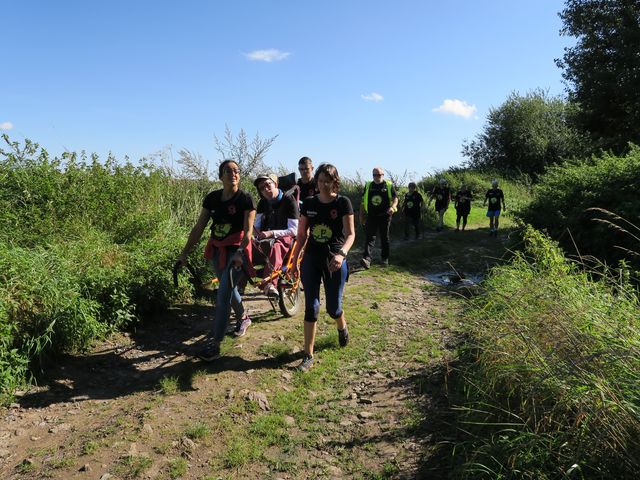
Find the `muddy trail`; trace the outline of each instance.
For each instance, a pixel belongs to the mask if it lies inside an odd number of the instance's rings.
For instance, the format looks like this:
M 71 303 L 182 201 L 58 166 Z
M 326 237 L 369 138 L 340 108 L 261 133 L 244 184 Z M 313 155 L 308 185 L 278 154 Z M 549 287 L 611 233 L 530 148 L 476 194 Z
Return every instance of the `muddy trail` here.
M 222 358 L 208 364 L 194 357 L 212 325 L 212 307 L 204 303 L 177 305 L 161 317 L 147 321 L 133 332 L 115 335 L 99 343 L 87 354 L 66 356 L 49 365 L 33 387 L 8 408 L 0 410 L 0 479 L 176 479 L 258 478 L 273 479 L 342 478 L 448 478 L 438 459 L 440 443 L 447 440 L 440 428 L 450 413 L 447 391 L 447 365 L 455 348 L 459 309 L 481 275 L 504 254 L 507 234 L 491 239 L 483 228 L 461 233 L 448 231 L 413 242 L 394 242 L 398 260 L 386 268 L 378 266 L 351 274 L 346 290 L 345 307 L 352 343 L 340 350 L 334 326 L 323 312 L 318 325 L 316 364 L 307 375 L 294 370 L 302 355 L 302 312 L 288 319 L 275 312 L 264 296 L 248 287 L 244 300 L 254 322 L 244 337 L 224 339 Z M 359 258 L 356 251 L 349 259 L 354 265 Z

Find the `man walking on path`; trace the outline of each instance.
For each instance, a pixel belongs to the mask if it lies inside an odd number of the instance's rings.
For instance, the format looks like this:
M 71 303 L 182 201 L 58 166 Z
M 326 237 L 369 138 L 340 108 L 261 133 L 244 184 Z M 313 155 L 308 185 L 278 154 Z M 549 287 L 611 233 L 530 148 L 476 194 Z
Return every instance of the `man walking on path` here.
M 405 240 L 409 240 L 410 229 L 412 226 L 415 230 L 415 238 L 418 239 L 420 234 L 420 221 L 424 200 L 421 194 L 417 190 L 416 183 L 412 182 L 408 186 L 409 192 L 405 194 L 402 206 L 402 212 L 405 218 Z
M 398 199 L 396 191 L 391 181 L 384 179 L 384 170 L 380 167 L 375 167 L 372 172 L 373 181 L 366 182 L 359 215 L 360 222 L 364 227 L 366 236 L 363 257 L 360 264 L 367 270 L 371 263 L 371 252 L 374 246 L 377 232 L 380 232 L 382 265 L 388 265 L 388 261 L 390 252 L 389 231 L 392 216 L 397 210 Z

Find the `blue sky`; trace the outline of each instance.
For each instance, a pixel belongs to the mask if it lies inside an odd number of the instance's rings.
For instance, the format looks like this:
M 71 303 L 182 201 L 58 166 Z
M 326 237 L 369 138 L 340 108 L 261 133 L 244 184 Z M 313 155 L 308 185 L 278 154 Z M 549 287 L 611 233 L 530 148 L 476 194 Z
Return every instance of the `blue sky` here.
M 3 72 L 0 76 L 0 128 L 16 140 L 31 138 L 57 156 L 66 150 L 81 150 L 135 160 L 168 146 L 195 151 L 217 164 L 213 136 L 223 136 L 226 123 L 235 133 L 242 127 L 249 135 L 278 136 L 266 158 L 268 165 L 294 168 L 299 157 L 309 155 L 316 163 L 333 162 L 343 175 L 367 174 L 375 164 L 397 173 L 407 170 L 413 179 L 462 162 L 461 144 L 481 131 L 488 109 L 499 106 L 513 90 L 522 93 L 541 87 L 553 94 L 563 94 L 561 72 L 553 63 L 573 41 L 559 36 L 561 0 L 337 1 L 113 1 L 108 2 L 23 0 L 2 2 Z

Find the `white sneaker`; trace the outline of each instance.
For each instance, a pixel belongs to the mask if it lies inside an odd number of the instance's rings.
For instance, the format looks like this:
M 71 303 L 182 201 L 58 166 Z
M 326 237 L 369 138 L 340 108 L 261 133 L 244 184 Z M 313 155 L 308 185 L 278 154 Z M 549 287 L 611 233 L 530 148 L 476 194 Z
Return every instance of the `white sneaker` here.
M 237 337 L 241 337 L 245 335 L 247 330 L 251 324 L 252 322 L 249 316 L 245 315 L 240 323 L 238 327 L 234 332 L 234 336 Z

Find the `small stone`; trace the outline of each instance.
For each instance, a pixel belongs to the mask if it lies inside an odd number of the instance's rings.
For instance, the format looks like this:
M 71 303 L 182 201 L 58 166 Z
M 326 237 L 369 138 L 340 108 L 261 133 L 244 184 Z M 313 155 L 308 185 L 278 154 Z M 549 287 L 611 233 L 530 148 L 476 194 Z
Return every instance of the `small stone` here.
M 113 475 L 112 475 L 108 473 L 104 473 L 100 478 L 100 480 L 108 480 L 114 478 Z
M 5 449 L 0 449 L 0 459 L 3 458 L 8 457 L 12 454 L 11 453 L 9 450 Z
M 180 440 L 182 441 L 182 445 L 189 450 L 195 450 L 196 446 L 195 442 L 194 442 L 190 439 L 188 437 L 184 437 Z
M 353 392 L 354 393 L 351 393 L 349 398 L 352 400 L 357 400 L 358 398 L 358 397 L 357 393 Z
M 370 412 L 366 411 L 362 411 L 358 413 L 358 418 L 363 419 L 368 419 L 372 417 L 373 417 L 374 414 Z
M 260 409 L 266 411 L 270 410 L 270 406 L 267 398 L 265 394 L 261 392 L 249 392 L 246 398 L 253 401 L 257 402 Z
M 226 399 L 233 399 L 235 396 L 235 390 L 232 388 L 228 388 L 226 394 Z
M 79 470 L 79 471 L 84 472 L 91 472 L 92 470 L 92 469 L 89 464 L 84 464 Z
M 344 420 L 340 422 L 340 426 L 344 427 L 348 427 L 353 425 L 353 422 L 349 420 Z
M 314 399 L 317 398 L 318 394 L 314 391 L 310 390 L 308 391 L 308 395 L 310 399 Z
M 35 442 L 36 441 L 40 440 L 41 437 L 36 436 L 32 436 L 31 435 L 30 440 Z
M 292 376 L 293 375 L 289 372 L 286 371 L 281 374 L 282 378 L 287 381 L 291 380 Z
M 133 444 L 132 442 L 129 448 L 128 455 L 132 457 L 138 455 L 138 448 L 136 443 L 134 442 Z
M 21 436 L 25 435 L 26 431 L 23 429 L 19 428 L 15 430 L 14 431 L 14 435 L 17 436 Z
M 327 469 L 330 474 L 334 476 L 342 476 L 342 470 L 338 467 L 333 465 L 329 465 Z
M 278 335 L 278 337 L 277 337 L 279 341 L 283 342 L 285 341 L 285 337 L 282 335 Z
M 255 372 L 255 370 L 254 369 L 250 369 L 246 371 L 247 374 L 251 374 Z
M 298 346 L 294 346 L 292 349 L 291 353 L 294 355 L 299 353 L 303 350 Z
M 295 426 L 295 422 L 296 423 L 294 418 L 290 416 L 285 416 L 284 419 L 285 424 L 290 427 L 291 427 Z
M 147 435 L 152 435 L 153 433 L 153 428 L 148 424 L 144 424 L 142 429 L 144 433 L 149 434 Z
M 9 405 L 9 409 L 19 409 L 20 407 L 21 406 L 17 403 L 12 403 Z

